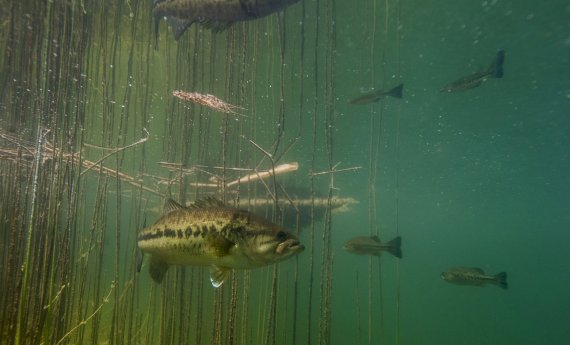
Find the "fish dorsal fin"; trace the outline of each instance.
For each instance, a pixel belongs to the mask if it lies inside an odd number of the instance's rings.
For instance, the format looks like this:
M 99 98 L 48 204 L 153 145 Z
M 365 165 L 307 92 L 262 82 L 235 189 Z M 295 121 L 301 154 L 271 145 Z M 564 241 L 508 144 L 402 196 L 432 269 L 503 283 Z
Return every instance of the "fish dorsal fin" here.
M 212 265 L 210 269 L 210 280 L 213 286 L 216 288 L 220 287 L 223 283 L 229 274 L 230 270 L 229 268 L 225 267 L 221 267 L 216 265 Z
M 210 197 L 205 197 L 197 200 L 189 207 L 199 209 L 202 208 L 222 208 L 226 207 L 226 204 L 220 200 L 214 197 L 208 196 Z
M 183 206 L 172 199 L 168 198 L 165 202 L 164 206 L 163 207 L 163 215 L 167 214 L 176 210 L 182 209 L 185 207 Z
M 372 240 L 378 243 L 379 243 L 381 242 L 380 238 L 376 235 L 370 237 L 371 239 Z
M 471 267 L 473 268 L 468 268 L 471 270 L 480 274 L 485 274 L 484 270 L 480 268 L 476 267 Z

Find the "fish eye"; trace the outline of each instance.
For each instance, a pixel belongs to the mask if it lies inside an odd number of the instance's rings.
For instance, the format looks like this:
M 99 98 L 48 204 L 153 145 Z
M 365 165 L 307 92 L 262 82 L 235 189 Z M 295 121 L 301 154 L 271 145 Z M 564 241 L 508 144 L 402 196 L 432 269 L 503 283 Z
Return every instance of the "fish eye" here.
M 287 239 L 287 233 L 284 231 L 279 231 L 277 234 L 277 236 L 278 240 L 283 241 Z

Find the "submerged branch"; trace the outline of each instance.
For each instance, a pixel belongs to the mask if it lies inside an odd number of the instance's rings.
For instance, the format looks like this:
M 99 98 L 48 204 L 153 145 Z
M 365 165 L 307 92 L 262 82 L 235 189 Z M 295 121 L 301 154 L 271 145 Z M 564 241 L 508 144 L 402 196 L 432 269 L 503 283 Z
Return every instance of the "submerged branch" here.
M 80 327 L 85 325 L 100 311 L 104 304 L 108 303 L 112 292 L 116 286 L 114 282 L 112 282 L 111 287 L 107 295 L 104 297 L 103 301 L 90 316 L 80 322 L 63 336 L 56 344 L 57 345 L 61 343 L 74 332 Z
M 274 175 L 279 175 L 298 170 L 299 165 L 296 161 L 291 163 L 287 163 L 279 165 L 271 169 L 264 171 L 257 171 L 252 174 L 247 175 L 239 178 L 226 184 L 226 187 L 230 187 L 237 184 L 254 182 L 254 181 L 266 179 Z
M 94 163 L 88 168 L 82 172 L 81 171 L 80 176 L 84 174 L 89 170 L 95 166 L 99 165 L 106 159 L 113 155 L 123 151 L 134 146 L 141 144 L 145 142 L 149 139 L 149 133 L 147 129 L 143 128 L 144 133 L 145 131 L 145 136 L 136 142 L 126 146 L 114 149 L 113 150 L 113 151 L 103 157 Z

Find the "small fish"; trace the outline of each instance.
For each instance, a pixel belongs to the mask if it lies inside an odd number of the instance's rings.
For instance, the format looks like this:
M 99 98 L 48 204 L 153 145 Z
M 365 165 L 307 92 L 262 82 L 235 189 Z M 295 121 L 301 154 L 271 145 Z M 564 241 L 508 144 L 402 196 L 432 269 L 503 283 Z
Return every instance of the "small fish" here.
M 301 0 L 154 0 L 154 6 L 152 12 L 155 19 L 155 34 L 158 34 L 159 19 L 166 18 L 174 33 L 175 39 L 179 38 L 191 24 L 198 23 L 215 31 L 223 31 L 235 22 L 252 20 L 266 16 L 284 9 L 286 7 L 300 1 Z
M 381 253 L 381 251 L 386 251 L 399 258 L 402 258 L 401 243 L 401 238 L 402 237 L 398 236 L 386 243 L 382 243 L 378 237 L 379 236 L 373 236 L 369 237 L 356 237 L 350 240 L 345 244 L 344 249 L 349 252 L 361 255 L 370 255 L 379 256 Z
M 461 285 L 482 286 L 488 283 L 497 285 L 504 289 L 508 288 L 506 272 L 501 272 L 495 275 L 486 275 L 482 269 L 478 268 L 456 267 L 442 273 L 441 278 L 446 281 L 455 284 Z
M 184 207 L 170 199 L 166 202 L 163 216 L 150 226 L 143 229 L 138 236 L 138 246 L 143 253 L 150 255 L 149 273 L 155 282 L 160 283 L 170 265 L 211 266 L 210 279 L 213 287 L 219 287 L 233 269 L 250 269 L 273 264 L 291 257 L 303 251 L 304 247 L 295 236 L 281 227 L 247 211 L 235 209 L 214 198 L 207 198 L 195 202 L 191 207 Z M 142 258 L 137 263 L 138 272 L 142 263 Z
M 484 82 L 490 78 L 502 78 L 504 74 L 503 67 L 504 62 L 505 58 L 505 50 L 500 50 L 491 64 L 486 70 L 475 73 L 461 78 L 443 87 L 439 92 L 444 92 L 451 93 L 466 90 L 480 86 Z
M 403 84 L 399 84 L 399 85 L 387 91 L 382 90 L 378 90 L 350 100 L 348 104 L 357 105 L 366 104 L 379 101 L 389 96 L 396 98 L 402 98 L 403 94 Z

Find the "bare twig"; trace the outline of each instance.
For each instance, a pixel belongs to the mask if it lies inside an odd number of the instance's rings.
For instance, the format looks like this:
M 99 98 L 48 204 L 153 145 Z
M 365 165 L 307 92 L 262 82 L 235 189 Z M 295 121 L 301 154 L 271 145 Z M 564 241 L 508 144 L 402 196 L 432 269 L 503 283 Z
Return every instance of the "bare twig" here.
M 136 142 L 126 146 L 125 147 L 117 148 L 94 163 L 88 168 L 79 174 L 82 175 L 86 173 L 86 172 L 95 166 L 97 166 L 101 163 L 106 159 L 113 155 L 125 150 L 129 148 L 145 142 L 149 139 L 149 133 L 147 129 L 143 128 L 144 133 L 145 131 L 145 137 L 142 138 Z
M 309 173 L 309 176 L 317 176 L 321 175 L 332 174 L 340 172 L 353 171 L 358 170 L 363 168 L 360 166 L 353 167 L 340 169 L 336 169 L 336 167 L 341 163 L 339 162 L 330 170 L 321 172 L 313 173 Z
M 56 344 L 57 345 L 61 343 L 70 335 L 80 327 L 86 324 L 91 319 L 100 311 L 104 304 L 105 304 L 110 301 L 109 300 L 111 294 L 115 287 L 115 282 L 112 282 L 111 287 L 108 293 L 104 298 L 103 301 L 91 315 L 84 320 L 83 320 L 64 335 Z

